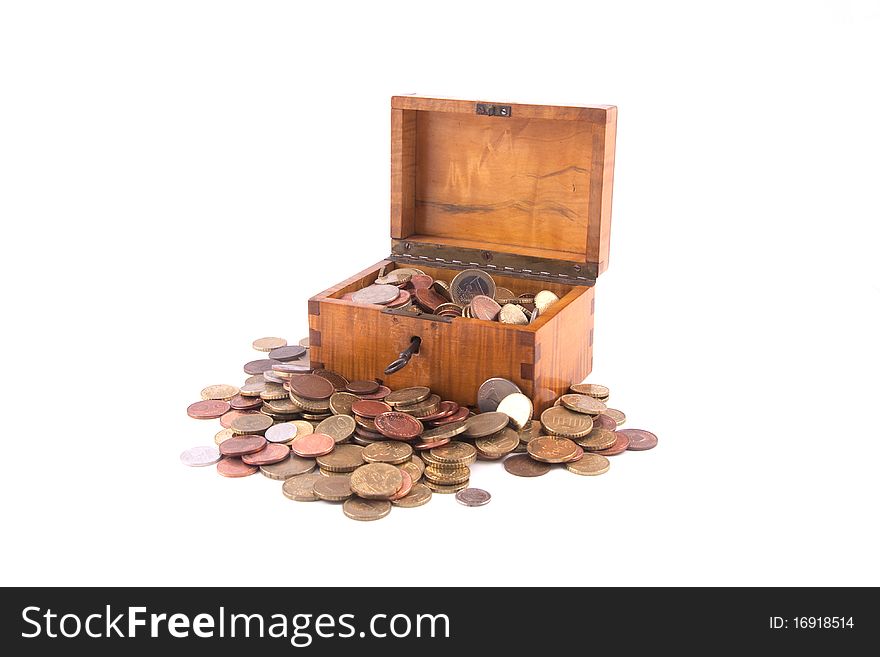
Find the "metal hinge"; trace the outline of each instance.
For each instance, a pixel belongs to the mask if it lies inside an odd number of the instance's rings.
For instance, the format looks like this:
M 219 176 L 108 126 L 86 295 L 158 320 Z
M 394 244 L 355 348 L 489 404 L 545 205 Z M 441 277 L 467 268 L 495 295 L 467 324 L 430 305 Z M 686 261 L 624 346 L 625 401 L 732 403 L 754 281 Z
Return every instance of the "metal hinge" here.
M 510 117 L 512 113 L 512 109 L 510 105 L 500 105 L 484 103 L 476 103 L 475 113 L 478 115 Z

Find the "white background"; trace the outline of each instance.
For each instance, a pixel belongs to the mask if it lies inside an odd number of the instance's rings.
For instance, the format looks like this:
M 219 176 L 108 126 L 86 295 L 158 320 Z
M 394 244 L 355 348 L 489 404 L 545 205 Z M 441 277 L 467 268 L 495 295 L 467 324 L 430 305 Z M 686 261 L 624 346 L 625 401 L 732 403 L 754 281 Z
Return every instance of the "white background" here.
M 3 2 L 0 17 L 0 203 L 4 321 L 2 327 L 3 472 L 0 583 L 25 585 L 296 584 L 878 585 L 878 349 L 880 294 L 878 223 L 880 7 L 876 2 L 717 3 L 405 2 L 399 3 L 175 2 Z M 610 268 L 597 284 L 594 381 L 611 386 L 612 405 L 661 438 L 657 450 L 615 456 L 609 474 L 589 479 L 561 471 L 533 480 L 511 477 L 498 465 L 475 465 L 471 483 L 491 491 L 494 500 L 485 508 L 464 508 L 447 495 L 375 523 L 350 522 L 337 506 L 289 502 L 276 482 L 258 476 L 234 481 L 178 463 L 180 450 L 211 442 L 219 423 L 190 420 L 184 412 L 206 384 L 243 381 L 242 362 L 258 357 L 249 344 L 260 335 L 305 336 L 306 298 L 385 256 L 389 248 L 389 97 L 413 92 L 495 101 L 618 104 L 619 118 Z

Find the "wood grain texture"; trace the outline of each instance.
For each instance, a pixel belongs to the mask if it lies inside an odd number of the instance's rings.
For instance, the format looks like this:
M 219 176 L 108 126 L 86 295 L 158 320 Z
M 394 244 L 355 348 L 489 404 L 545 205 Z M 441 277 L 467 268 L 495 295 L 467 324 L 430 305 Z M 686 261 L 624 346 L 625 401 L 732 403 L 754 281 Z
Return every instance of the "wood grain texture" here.
M 512 110 L 511 117 L 516 118 L 584 121 L 603 121 L 608 110 L 615 107 L 611 105 L 595 105 L 573 106 L 541 105 L 514 103 L 499 101 L 484 101 L 494 104 L 500 104 L 509 105 Z M 410 95 L 412 96 L 392 96 L 392 109 L 411 110 L 449 113 L 466 114 L 475 114 L 475 102 L 485 102 L 471 100 Z
M 405 237 L 415 232 L 415 146 L 416 112 L 392 109 L 391 130 L 392 153 L 391 158 L 391 236 L 399 238 Z

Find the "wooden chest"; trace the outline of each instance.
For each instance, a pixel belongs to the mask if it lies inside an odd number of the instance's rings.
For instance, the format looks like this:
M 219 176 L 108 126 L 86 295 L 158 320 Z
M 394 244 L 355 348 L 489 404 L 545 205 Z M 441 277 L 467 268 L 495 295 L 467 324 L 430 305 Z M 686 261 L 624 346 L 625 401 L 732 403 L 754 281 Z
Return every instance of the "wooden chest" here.
M 380 379 L 392 389 L 425 384 L 443 398 L 474 406 L 479 385 L 492 376 L 511 379 L 532 399 L 537 414 L 592 371 L 594 284 L 608 261 L 616 122 L 616 106 L 573 107 L 491 103 L 409 96 L 391 98 L 391 255 L 310 299 L 308 306 L 312 363 L 354 379 Z M 450 280 L 462 269 L 480 269 L 490 274 L 497 285 L 521 294 L 549 290 L 561 298 L 528 326 L 459 317 L 448 318 L 344 300 L 344 296 L 374 283 L 377 277 L 398 267 L 416 267 L 435 279 Z M 403 369 L 387 376 L 384 371 L 417 335 L 422 340 L 418 351 Z

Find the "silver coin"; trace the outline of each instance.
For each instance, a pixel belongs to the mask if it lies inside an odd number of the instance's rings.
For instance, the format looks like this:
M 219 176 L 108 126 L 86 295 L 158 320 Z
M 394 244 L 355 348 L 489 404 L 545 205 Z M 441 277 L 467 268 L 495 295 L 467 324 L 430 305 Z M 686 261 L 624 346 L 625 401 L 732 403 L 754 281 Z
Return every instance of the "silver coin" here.
M 467 305 L 475 296 L 484 295 L 494 299 L 496 288 L 495 282 L 489 274 L 477 269 L 466 269 L 455 276 L 450 286 L 450 293 L 454 302 L 461 305 Z
M 527 423 L 531 421 L 533 412 L 533 405 L 530 399 L 526 396 L 520 393 L 514 393 L 504 398 L 496 410 L 509 416 L 511 422 L 517 430 L 521 430 Z
M 198 446 L 189 449 L 181 453 L 180 459 L 183 464 L 192 467 L 202 467 L 214 464 L 221 460 L 221 455 L 217 446 Z
M 535 322 L 537 320 L 540 315 L 540 309 L 536 306 L 532 311 L 530 314 L 529 321 L 530 324 Z
M 354 293 L 351 300 L 356 303 L 384 305 L 393 301 L 400 295 L 400 291 L 396 286 L 390 285 L 371 285 Z
M 469 507 L 473 507 L 482 506 L 488 503 L 491 499 L 491 494 L 482 489 L 476 488 L 465 488 L 465 489 L 458 491 L 455 496 L 456 499 L 459 503 Z
M 496 411 L 499 404 L 505 397 L 515 393 L 521 393 L 521 389 L 514 383 L 505 378 L 490 378 L 481 385 L 478 391 L 478 407 L 481 412 L 489 412 Z
M 265 431 L 265 437 L 268 442 L 275 443 L 286 443 L 292 440 L 297 436 L 298 428 L 294 422 L 287 422 L 273 425 Z

